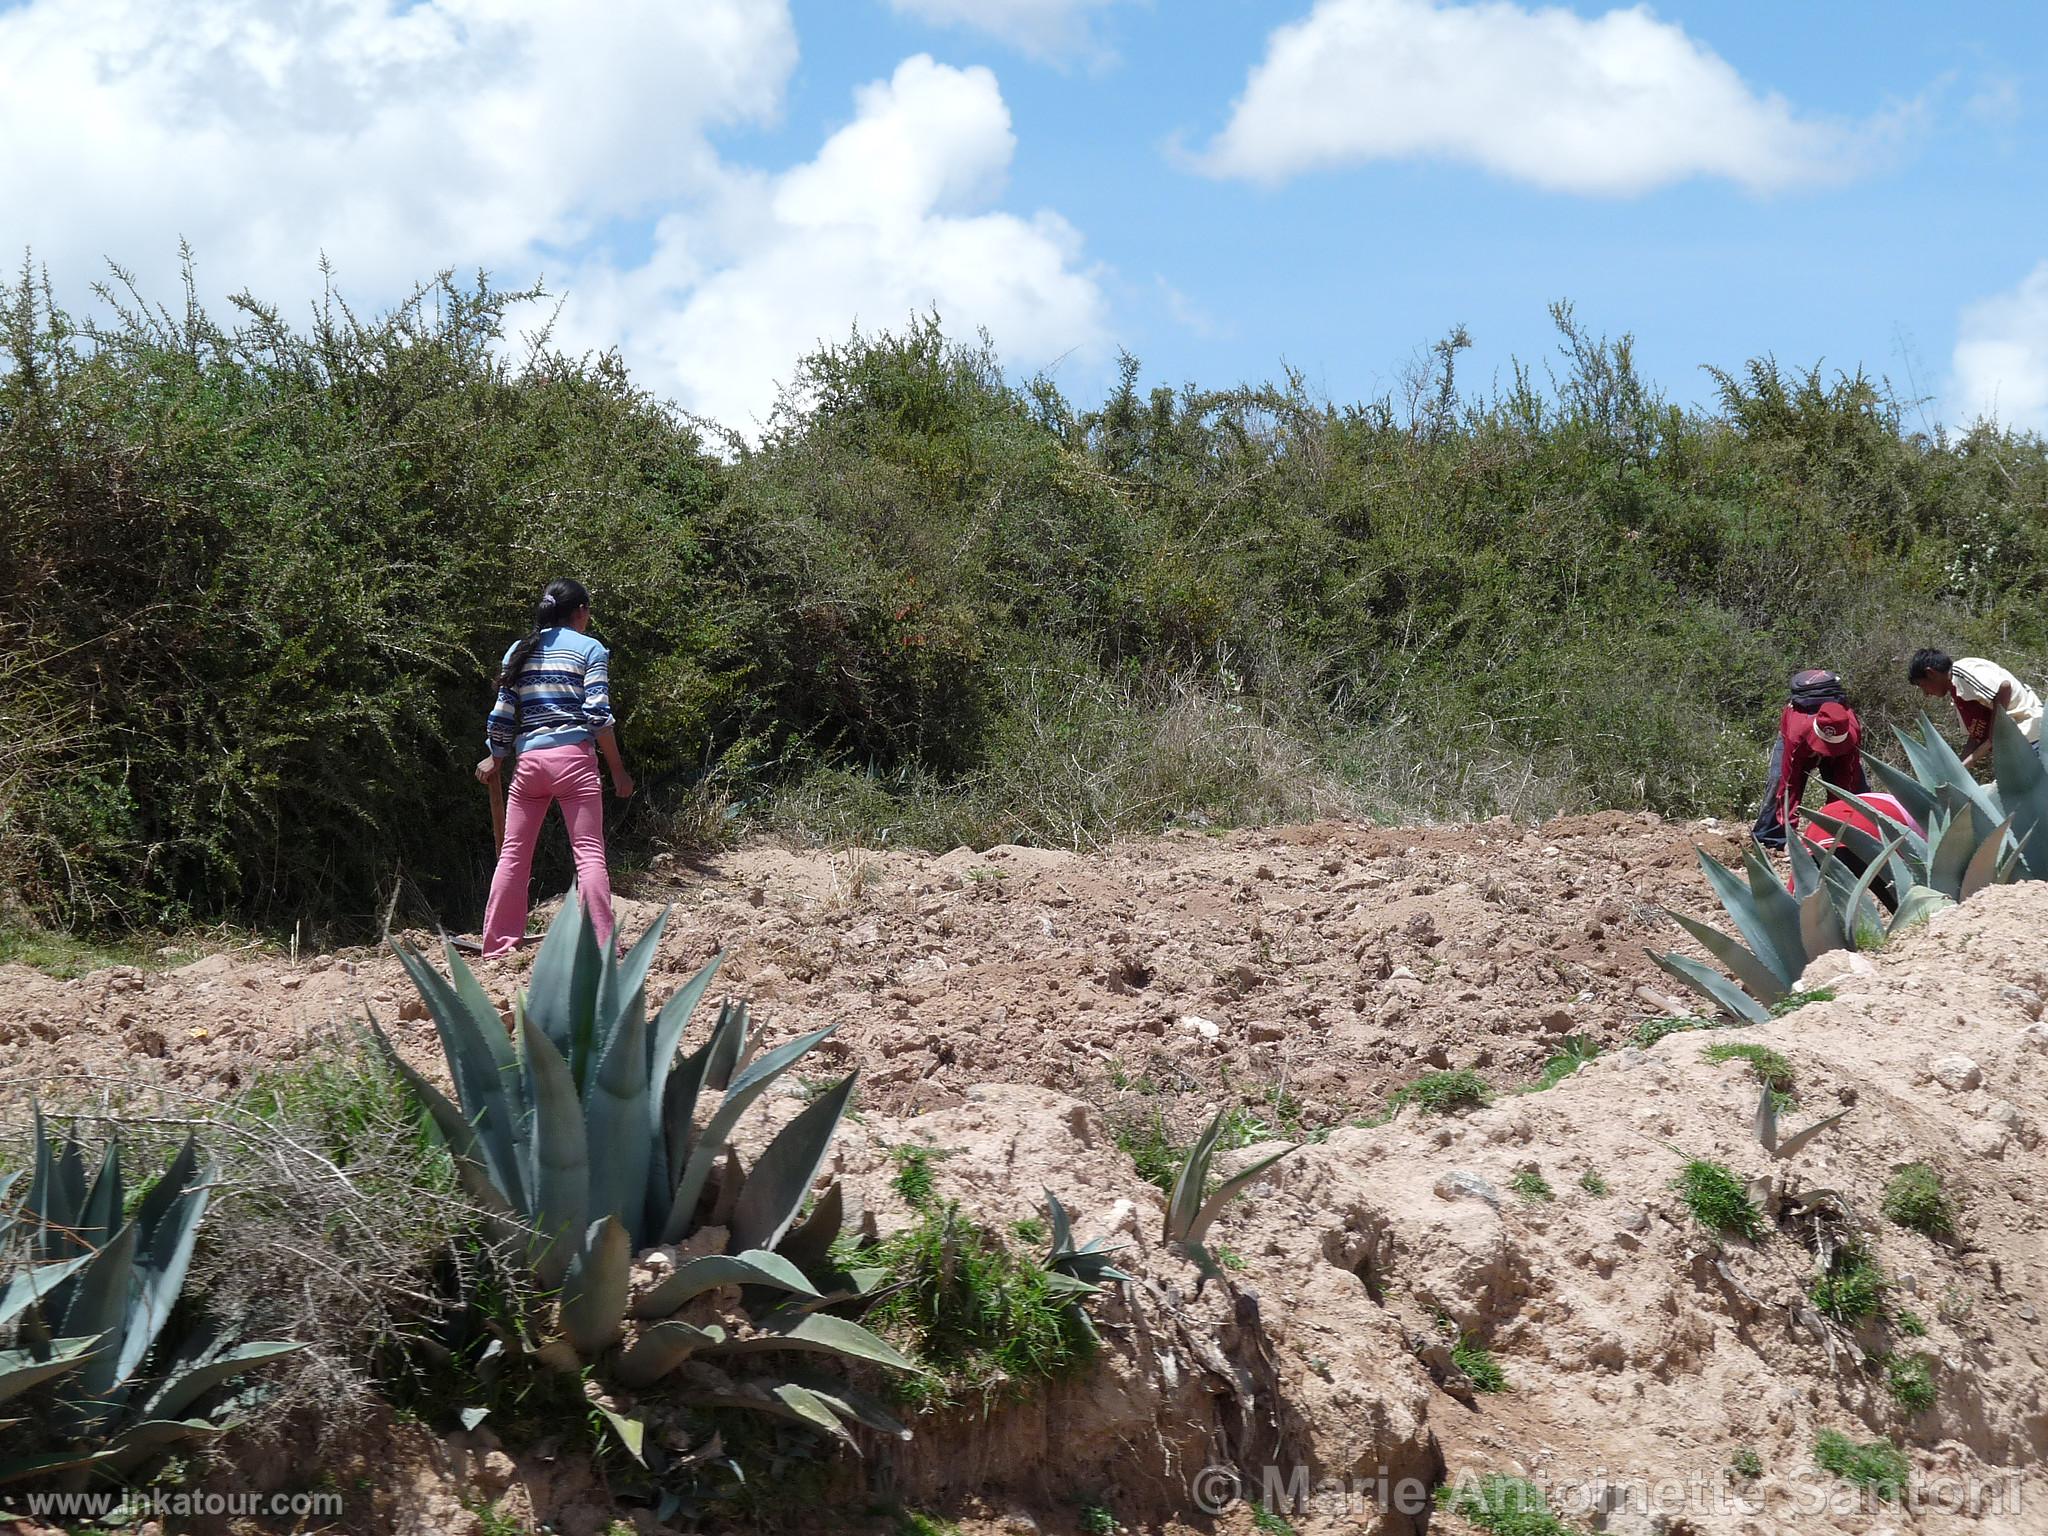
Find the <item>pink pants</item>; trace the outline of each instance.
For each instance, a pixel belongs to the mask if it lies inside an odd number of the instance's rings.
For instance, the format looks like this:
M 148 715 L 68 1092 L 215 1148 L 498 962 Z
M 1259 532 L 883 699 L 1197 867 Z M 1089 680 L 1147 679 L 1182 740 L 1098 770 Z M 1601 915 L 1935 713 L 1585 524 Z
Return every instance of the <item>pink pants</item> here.
M 611 942 L 614 923 L 604 839 L 602 790 L 595 747 L 588 742 L 521 752 L 507 797 L 505 835 L 488 898 L 483 935 L 483 955 L 488 958 L 509 954 L 525 931 L 529 912 L 531 867 L 536 844 L 550 805 L 559 801 L 572 847 L 581 897 L 601 950 Z

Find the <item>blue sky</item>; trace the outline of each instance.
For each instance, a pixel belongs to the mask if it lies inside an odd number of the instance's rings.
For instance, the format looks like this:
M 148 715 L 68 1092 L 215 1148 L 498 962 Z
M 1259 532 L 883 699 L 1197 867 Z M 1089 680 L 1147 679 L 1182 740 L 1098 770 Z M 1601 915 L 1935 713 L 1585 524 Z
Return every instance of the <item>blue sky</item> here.
M 1073 395 L 1092 401 L 1128 348 L 1156 381 L 1222 384 L 1274 376 L 1285 362 L 1340 402 L 1394 388 L 1416 352 L 1460 322 L 1473 334 L 1468 378 L 1550 355 L 1549 301 L 1569 297 L 1594 330 L 1635 333 L 1642 369 L 1680 401 L 1709 397 L 1703 362 L 1735 367 L 1754 354 L 1882 373 L 1930 398 L 1924 419 L 1960 422 L 1987 408 L 2020 425 L 2048 429 L 2047 11 L 2018 5 L 1672 4 L 1637 10 L 1388 0 L 705 0 L 582 8 L 484 0 L 325 0 L 284 13 L 253 0 L 20 0 L 0 8 L 0 136 L 23 152 L 0 163 L 0 233 L 48 261 L 60 289 L 79 298 L 106 254 L 166 282 L 180 233 L 196 242 L 208 291 L 309 295 L 322 250 L 358 301 L 383 302 L 440 266 L 485 264 L 509 282 L 543 273 L 568 296 L 561 333 L 578 345 L 618 345 L 654 388 L 735 425 L 760 421 L 808 342 L 935 304 L 959 330 L 985 324 L 1017 368 L 1051 367 Z

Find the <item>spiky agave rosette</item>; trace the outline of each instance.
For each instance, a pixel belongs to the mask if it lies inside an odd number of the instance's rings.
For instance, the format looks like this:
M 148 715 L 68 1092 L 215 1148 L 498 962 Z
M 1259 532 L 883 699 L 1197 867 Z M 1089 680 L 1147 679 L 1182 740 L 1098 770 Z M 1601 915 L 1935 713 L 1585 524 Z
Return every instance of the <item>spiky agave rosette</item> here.
M 715 956 L 649 1018 L 644 985 L 670 915 L 665 910 L 622 958 L 604 951 L 572 890 L 537 952 L 527 991 L 515 1001 L 511 1031 L 463 958 L 450 945 L 445 976 L 413 947 L 394 945 L 433 1017 L 458 1102 L 407 1066 L 372 1022 L 376 1041 L 445 1138 L 466 1191 L 490 1213 L 541 1289 L 556 1294 L 551 1334 L 535 1352 L 540 1364 L 591 1372 L 597 1385 L 670 1409 L 744 1408 L 809 1425 L 851 1445 L 854 1424 L 903 1439 L 908 1428 L 842 1374 L 850 1363 L 908 1373 L 919 1365 L 845 1313 L 863 1307 L 881 1272 L 838 1270 L 830 1254 L 844 1224 L 844 1201 L 836 1180 L 798 1220 L 857 1081 L 851 1073 L 815 1096 L 744 1170 L 731 1138 L 746 1111 L 832 1031 L 821 1029 L 756 1055 L 746 1005 L 726 1002 L 705 1041 L 679 1057 L 687 1024 L 718 970 Z M 657 1453 L 644 1416 L 616 1398 L 597 1404 L 630 1452 L 642 1461 Z M 633 1293 L 635 1257 L 659 1249 L 663 1277 Z

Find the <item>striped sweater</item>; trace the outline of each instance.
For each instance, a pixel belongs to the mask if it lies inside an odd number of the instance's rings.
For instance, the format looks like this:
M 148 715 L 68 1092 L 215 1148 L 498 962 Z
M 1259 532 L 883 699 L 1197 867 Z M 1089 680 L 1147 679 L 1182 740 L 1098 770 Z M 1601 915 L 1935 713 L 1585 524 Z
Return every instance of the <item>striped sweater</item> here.
M 584 742 L 613 724 L 608 682 L 609 652 L 600 642 L 573 629 L 564 627 L 546 630 L 518 676 L 502 683 L 487 722 L 487 742 L 492 757 Z

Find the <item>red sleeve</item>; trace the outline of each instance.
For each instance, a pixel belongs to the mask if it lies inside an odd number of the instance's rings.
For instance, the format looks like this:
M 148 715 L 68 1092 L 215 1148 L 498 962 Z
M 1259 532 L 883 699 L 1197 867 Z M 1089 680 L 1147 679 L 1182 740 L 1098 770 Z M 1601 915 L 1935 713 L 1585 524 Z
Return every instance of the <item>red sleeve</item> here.
M 1783 764 L 1783 794 L 1787 803 L 1796 810 L 1802 800 L 1806 785 L 1815 765 L 1817 757 L 1806 732 L 1801 731 L 1786 737 Z
M 1993 720 L 1993 709 L 1990 705 L 1966 701 L 1957 696 L 1955 703 L 1958 714 L 1971 742 L 1977 742 L 1988 738 Z

